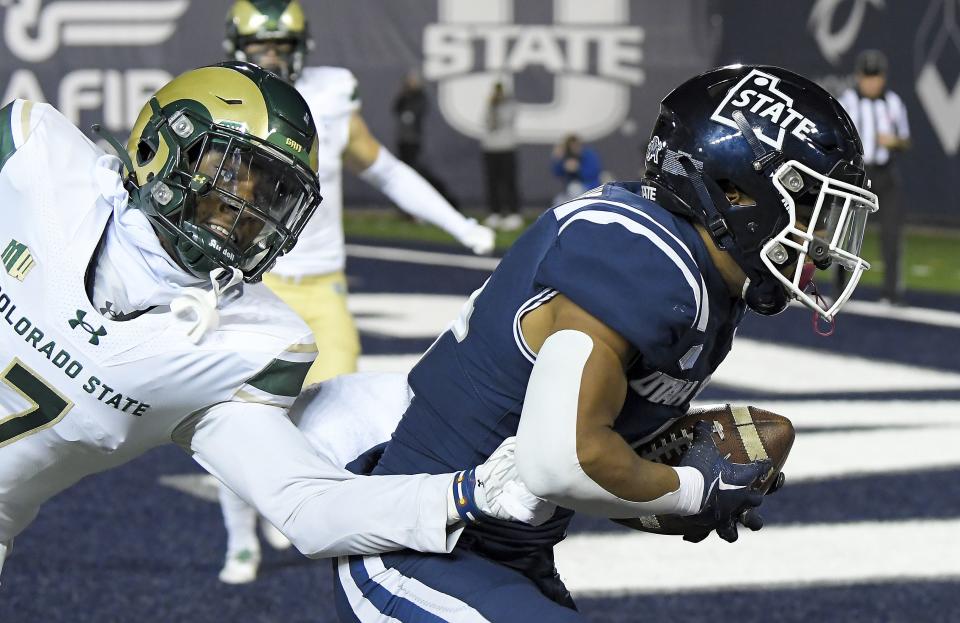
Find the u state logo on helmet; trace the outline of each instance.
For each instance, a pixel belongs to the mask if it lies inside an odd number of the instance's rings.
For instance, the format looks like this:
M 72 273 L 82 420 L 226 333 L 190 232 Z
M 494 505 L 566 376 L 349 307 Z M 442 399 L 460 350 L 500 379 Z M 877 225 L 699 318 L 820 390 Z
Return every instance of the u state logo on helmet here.
M 805 140 L 818 131 L 816 124 L 802 113 L 794 108 L 794 99 L 778 89 L 779 78 L 774 75 L 758 69 L 753 69 L 727 92 L 720 104 L 712 114 L 711 119 L 736 130 L 740 129 L 733 115 L 738 110 L 744 115 L 759 139 L 775 149 L 782 149 L 785 135 L 789 132 L 799 140 Z
M 218 267 L 240 269 L 246 281 L 257 281 L 281 254 L 289 250 L 321 199 L 316 175 L 318 142 L 315 125 L 306 102 L 292 86 L 275 75 L 249 63 L 230 61 L 185 72 L 160 89 L 141 110 L 127 145 L 134 188 L 130 195 L 134 204 L 145 213 L 178 262 L 190 272 L 202 278 Z

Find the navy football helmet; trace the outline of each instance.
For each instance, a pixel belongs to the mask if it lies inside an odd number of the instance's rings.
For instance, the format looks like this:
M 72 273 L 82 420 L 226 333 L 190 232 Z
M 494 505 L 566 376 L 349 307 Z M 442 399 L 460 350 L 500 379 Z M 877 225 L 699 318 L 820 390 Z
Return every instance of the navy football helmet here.
M 830 321 L 850 296 L 868 265 L 859 255 L 868 214 L 878 210 L 877 197 L 869 190 L 863 165 L 861 140 L 848 114 L 830 94 L 811 81 L 782 68 L 754 65 L 735 65 L 709 71 L 682 84 L 662 101 L 661 110 L 646 151 L 647 181 L 668 191 L 676 199 L 668 207 L 705 226 L 716 244 L 729 253 L 748 277 L 742 294 L 750 309 L 765 315 L 780 313 L 795 298 Z M 823 270 L 835 263 L 851 273 L 847 286 L 830 305 L 805 291 L 816 268 Z M 747 200 L 730 203 L 726 193 L 736 193 Z

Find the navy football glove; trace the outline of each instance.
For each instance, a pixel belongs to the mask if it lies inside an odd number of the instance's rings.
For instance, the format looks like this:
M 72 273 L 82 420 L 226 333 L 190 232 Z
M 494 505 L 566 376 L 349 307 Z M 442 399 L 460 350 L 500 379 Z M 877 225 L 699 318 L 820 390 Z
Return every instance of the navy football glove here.
M 738 520 L 752 530 L 759 530 L 763 524 L 762 517 L 755 510 L 762 502 L 762 495 L 756 488 L 757 482 L 772 467 L 769 459 L 745 464 L 735 464 L 722 457 L 713 440 L 711 427 L 706 421 L 699 421 L 694 429 L 693 442 L 683 456 L 680 465 L 694 467 L 704 476 L 704 493 L 700 512 L 685 519 L 698 528 L 685 535 L 684 539 L 693 542 L 701 541 L 714 530 L 726 541 L 732 542 L 738 539 L 737 526 Z

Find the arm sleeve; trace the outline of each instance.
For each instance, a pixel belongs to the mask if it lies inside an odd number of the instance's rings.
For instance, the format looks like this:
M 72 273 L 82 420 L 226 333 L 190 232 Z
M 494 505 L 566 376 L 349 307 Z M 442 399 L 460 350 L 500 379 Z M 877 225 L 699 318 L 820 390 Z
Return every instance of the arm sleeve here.
M 701 324 L 700 307 L 703 295 L 699 270 L 682 245 L 651 222 L 648 227 L 617 213 L 584 210 L 569 218 L 538 267 L 536 281 L 541 285 L 558 291 L 625 338 L 646 359 L 654 363 L 670 364 L 674 346 L 692 327 Z
M 373 164 L 360 173 L 360 178 L 382 192 L 404 211 L 439 227 L 459 240 L 474 223 L 455 210 L 423 177 L 407 164 L 399 160 L 382 145 Z
M 580 331 L 563 330 L 551 335 L 543 344 L 530 376 L 516 438 L 516 459 L 518 475 L 532 493 L 564 507 L 591 514 L 616 518 L 636 517 L 653 514 L 691 514 L 699 511 L 704 479 L 696 469 L 687 467 L 674 468 L 680 482 L 679 488 L 648 501 L 639 502 L 620 498 L 592 479 L 581 466 L 577 452 L 578 408 L 584 369 L 593 348 L 592 338 Z M 614 447 L 607 447 L 608 452 L 632 452 L 622 440 Z
M 196 420 L 190 441 L 195 460 L 280 529 L 304 555 L 314 558 L 354 554 L 371 554 L 407 548 L 425 552 L 446 553 L 451 551 L 458 535 L 447 533 L 447 499 L 452 481 L 452 475 L 374 476 L 357 476 L 329 462 L 317 454 L 288 418 L 284 409 L 262 404 L 227 402 L 211 407 Z
M 31 101 L 18 99 L 0 109 L 0 171 L 17 150 L 23 146 L 43 117 L 48 105 L 38 105 Z

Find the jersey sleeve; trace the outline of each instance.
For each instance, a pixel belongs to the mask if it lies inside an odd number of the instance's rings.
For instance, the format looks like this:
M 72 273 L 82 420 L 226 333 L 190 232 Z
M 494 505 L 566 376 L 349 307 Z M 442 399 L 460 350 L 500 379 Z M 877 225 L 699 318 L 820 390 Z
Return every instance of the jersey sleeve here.
M 345 75 L 341 78 L 342 86 L 339 90 L 344 109 L 350 112 L 358 111 L 361 107 L 361 100 L 358 80 L 350 70 L 344 68 Z
M 27 141 L 35 128 L 39 125 L 45 111 L 49 106 L 44 104 L 38 105 L 31 101 L 18 99 L 0 109 L 0 172 L 2 172 L 5 164 Z
M 235 393 L 232 400 L 240 402 L 262 404 L 286 408 L 291 406 L 301 390 L 304 380 L 318 353 L 316 345 L 311 334 L 290 345 L 272 360 L 245 381 Z
M 541 286 L 558 291 L 622 336 L 649 362 L 668 364 L 675 346 L 691 329 L 701 325 L 702 277 L 687 248 L 677 239 L 655 222 L 644 224 L 617 212 L 585 210 L 574 215 L 561 225 L 556 239 L 543 258 L 538 268 L 536 279 Z
M 310 557 L 326 557 L 356 554 L 372 554 L 407 548 L 434 553 L 450 553 L 460 533 L 447 533 L 447 498 L 452 481 L 452 475 L 357 476 L 332 463 L 314 450 L 281 409 L 259 404 L 222 403 L 206 410 L 197 422 L 190 440 L 190 448 L 196 461 L 281 530 L 302 553 Z

